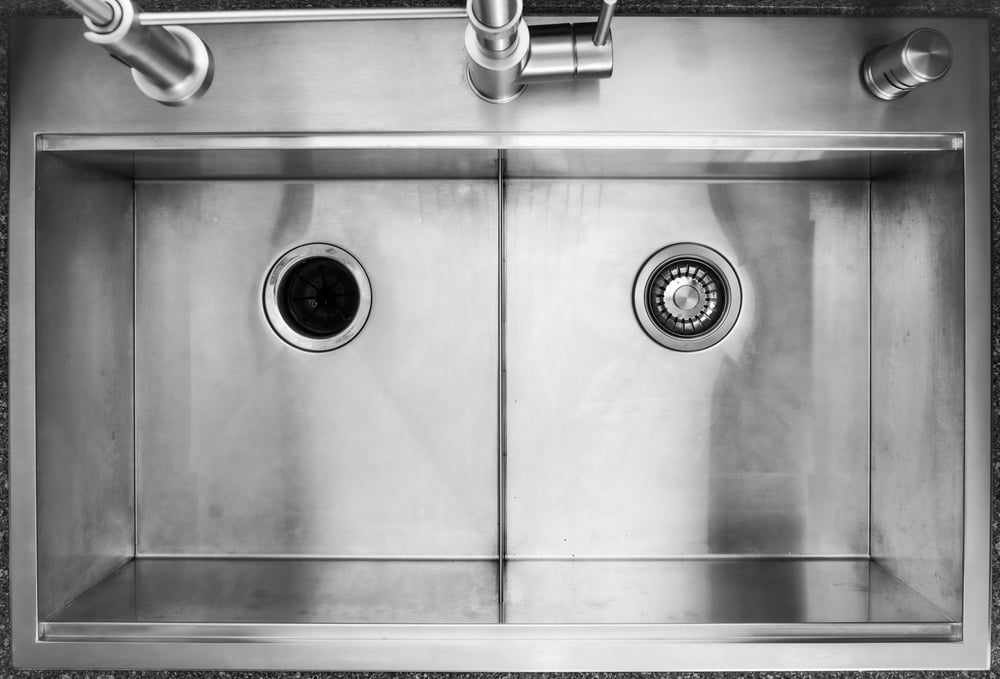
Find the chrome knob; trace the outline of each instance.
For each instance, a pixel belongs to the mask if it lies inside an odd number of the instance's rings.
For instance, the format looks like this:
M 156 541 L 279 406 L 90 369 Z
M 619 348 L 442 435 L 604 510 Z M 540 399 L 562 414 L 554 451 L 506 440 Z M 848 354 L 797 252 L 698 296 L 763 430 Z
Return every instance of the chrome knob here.
M 950 45 L 944 35 L 934 29 L 922 28 L 912 32 L 900 40 L 873 50 L 865 58 L 862 68 L 863 79 L 867 87 L 875 96 L 885 100 L 897 99 L 918 86 L 938 80 L 948 72 L 952 62 L 952 53 Z

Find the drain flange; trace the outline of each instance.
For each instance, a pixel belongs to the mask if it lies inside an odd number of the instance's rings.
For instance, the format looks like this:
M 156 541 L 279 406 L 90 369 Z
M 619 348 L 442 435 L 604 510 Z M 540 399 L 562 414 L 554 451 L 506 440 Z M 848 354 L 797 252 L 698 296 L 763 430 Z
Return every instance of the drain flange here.
M 267 320 L 278 336 L 291 345 L 309 351 L 320 352 L 335 349 L 351 341 L 364 327 L 371 309 L 372 295 L 370 282 L 362 266 L 354 256 L 338 246 L 322 243 L 311 243 L 294 248 L 280 257 L 272 267 L 265 281 L 263 299 Z
M 741 304 L 741 292 L 739 282 L 732 265 L 718 252 L 705 246 L 691 243 L 680 243 L 663 248 L 647 260 L 637 276 L 633 298 L 636 315 L 642 328 L 654 341 L 668 348 L 683 351 L 696 351 L 713 345 L 725 337 L 735 324 Z

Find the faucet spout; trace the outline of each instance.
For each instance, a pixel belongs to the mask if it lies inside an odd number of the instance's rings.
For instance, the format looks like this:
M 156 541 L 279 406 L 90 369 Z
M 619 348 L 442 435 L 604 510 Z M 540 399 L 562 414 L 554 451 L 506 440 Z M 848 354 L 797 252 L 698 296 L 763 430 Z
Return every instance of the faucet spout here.
M 481 23 L 493 27 L 501 27 L 510 22 L 516 17 L 520 18 L 521 10 L 521 3 L 516 0 L 473 0 L 470 4 L 470 10 Z
M 522 0 L 469 0 L 467 4 L 467 12 L 471 25 L 476 33 L 477 39 L 484 50 L 488 53 L 494 52 L 499 54 L 512 47 L 518 39 L 517 29 L 522 17 Z

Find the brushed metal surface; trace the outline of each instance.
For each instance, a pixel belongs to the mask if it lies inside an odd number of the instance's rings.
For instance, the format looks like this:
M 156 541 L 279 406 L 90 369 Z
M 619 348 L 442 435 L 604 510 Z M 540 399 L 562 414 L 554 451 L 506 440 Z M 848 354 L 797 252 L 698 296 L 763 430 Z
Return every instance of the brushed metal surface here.
M 55 621 L 40 623 L 41 638 L 47 646 L 69 642 L 91 642 L 97 638 L 115 643 L 128 642 L 128 648 L 143 644 L 144 649 L 176 647 L 178 643 L 219 644 L 241 643 L 248 653 L 260 658 L 261 642 L 312 646 L 312 654 L 330 658 L 346 653 L 357 663 L 359 656 L 371 658 L 370 644 L 358 643 L 389 640 L 411 651 L 432 647 L 443 629 L 460 648 L 476 648 L 476 656 L 490 655 L 495 660 L 503 647 L 512 648 L 519 654 L 510 664 L 524 668 L 536 667 L 539 661 L 525 662 L 519 655 L 543 647 L 558 647 L 565 643 L 565 626 L 508 624 L 499 626 L 482 624 L 388 625 L 344 625 L 333 623 L 157 623 L 86 621 Z M 630 650 L 648 651 L 664 644 L 686 654 L 694 643 L 701 650 L 718 653 L 731 648 L 743 664 L 747 657 L 762 657 L 740 646 L 774 650 L 775 644 L 811 644 L 809 652 L 822 651 L 835 644 L 841 647 L 840 660 L 845 660 L 845 644 L 860 644 L 876 639 L 883 648 L 896 641 L 895 652 L 920 642 L 958 644 L 963 632 L 960 623 L 939 622 L 869 623 L 734 623 L 722 625 L 691 623 L 674 623 L 662 625 L 594 624 L 572 626 L 576 637 L 589 640 L 577 648 L 589 665 L 597 654 L 614 653 L 614 645 L 628 644 Z M 829 658 L 823 658 L 826 663 L 837 662 Z M 503 644 L 487 643 L 499 639 Z
M 513 556 L 659 556 L 724 553 L 755 554 L 864 555 L 868 547 L 868 298 L 868 188 L 866 182 L 701 183 L 697 182 L 513 180 L 508 183 L 506 221 L 507 313 L 507 543 Z M 634 317 L 631 296 L 636 273 L 651 254 L 672 243 L 693 240 L 717 250 L 732 262 L 743 286 L 743 307 L 738 322 L 724 341 L 702 352 L 679 355 L 649 340 Z
M 889 45 L 883 46 L 867 55 L 862 66 L 862 74 L 866 85 L 873 95 L 885 100 L 898 99 L 916 87 L 934 82 L 943 77 L 951 67 L 952 59 L 951 48 L 946 37 L 935 29 L 921 28 Z
M 749 559 L 635 560 L 580 560 L 510 561 L 506 568 L 505 616 L 510 623 L 587 624 L 797 624 L 805 628 L 830 624 L 909 623 L 941 623 L 940 634 L 950 628 L 951 618 L 867 559 Z M 800 634 L 820 634 L 819 630 L 802 629 Z
M 64 0 L 64 4 L 90 19 L 98 25 L 105 25 L 111 22 L 114 17 L 114 12 L 108 2 L 104 0 Z
M 264 623 L 272 625 L 327 623 L 393 624 L 410 623 L 496 623 L 498 615 L 496 561 L 227 559 L 135 559 L 58 613 L 51 620 L 78 623 Z
M 52 614 L 134 554 L 133 459 L 133 367 L 132 186 L 130 181 L 103 171 L 42 154 L 38 161 L 35 303 L 36 307 L 37 473 L 38 609 L 40 617 Z
M 173 136 L 146 139 L 151 148 L 135 150 L 135 140 L 126 140 L 120 137 L 107 139 L 103 150 L 94 150 L 95 139 L 75 137 L 70 139 L 49 137 L 42 141 L 43 146 L 55 145 L 72 158 L 125 174 L 138 180 L 243 179 L 439 179 L 467 178 L 496 179 L 496 149 L 382 148 L 284 148 L 281 138 L 259 138 L 257 147 L 244 138 L 242 147 L 230 145 L 233 140 L 225 137 L 199 138 L 192 147 L 157 149 L 160 145 L 186 143 Z M 78 150 L 81 143 L 90 150 Z M 418 136 L 415 140 L 419 145 L 422 141 Z
M 795 144 L 805 140 L 807 148 L 781 148 L 780 144 L 794 141 L 780 138 L 763 139 L 755 135 L 732 138 L 725 148 L 656 149 L 650 146 L 616 153 L 603 149 L 530 149 L 510 151 L 507 175 L 513 178 L 598 178 L 602 177 L 684 179 L 786 179 L 790 177 L 801 179 L 869 179 L 871 150 L 819 150 L 808 148 L 810 142 L 804 139 L 794 140 Z M 841 140 L 846 144 L 864 144 L 866 140 L 856 137 L 853 141 Z M 761 147 L 761 142 L 776 148 Z
M 960 154 L 944 154 L 932 157 L 911 157 L 896 171 L 873 185 L 872 196 L 872 536 L 871 553 L 892 573 L 955 618 L 962 616 L 962 542 L 966 514 L 963 483 L 966 472 L 963 429 L 965 412 L 965 317 L 978 311 L 965 300 L 963 164 Z
M 496 185 L 479 181 L 309 182 L 236 182 L 150 183 L 137 185 L 136 378 L 138 553 L 146 554 L 456 555 L 494 557 L 497 543 L 497 273 Z M 313 355 L 287 345 L 268 327 L 261 300 L 263 281 L 275 258 L 298 244 L 325 241 L 349 249 L 365 268 L 373 290 L 372 310 L 363 334 L 335 352 Z
M 111 151 L 141 152 L 150 151 L 265 151 L 283 153 L 307 150 L 360 153 L 363 161 L 381 154 L 383 160 L 395 162 L 413 157 L 402 151 L 418 151 L 423 157 L 433 159 L 437 152 L 449 153 L 457 149 L 485 152 L 492 146 L 503 146 L 505 150 L 543 150 L 558 157 L 567 152 L 588 151 L 606 160 L 620 160 L 613 168 L 628 167 L 614 152 L 627 150 L 641 158 L 644 150 L 656 153 L 665 150 L 692 154 L 738 152 L 740 154 L 717 159 L 711 154 L 707 160 L 790 162 L 837 158 L 843 152 L 911 151 L 936 151 L 959 150 L 965 147 L 965 135 L 952 133 L 817 132 L 739 132 L 719 133 L 700 131 L 603 132 L 461 131 L 368 131 L 349 130 L 331 133 L 285 134 L 155 133 L 130 135 L 116 134 L 41 134 L 38 141 L 39 150 L 56 152 Z M 601 176 L 629 176 L 623 169 L 609 170 Z M 530 176 L 542 174 L 539 167 Z M 365 163 L 358 170 L 365 172 Z
M 506 176 L 512 178 L 600 178 L 797 179 L 871 179 L 870 154 L 875 151 L 927 151 L 960 149 L 965 141 L 958 135 L 659 135 L 647 134 L 618 137 L 599 135 L 423 135 L 402 133 L 374 135 L 320 135 L 304 138 L 197 135 L 154 135 L 139 137 L 76 135 L 42 135 L 41 148 L 141 180 L 199 179 L 289 179 L 496 178 L 496 150 L 476 146 L 496 144 L 507 148 Z M 384 148 L 358 148 L 366 144 L 379 144 Z
M 442 33 L 460 34 L 462 21 L 300 27 L 215 27 L 203 29 L 214 49 L 222 46 L 233 77 L 190 110 L 171 112 L 143 99 L 120 68 L 80 41 L 75 23 L 58 20 L 16 21 L 11 29 L 11 209 L 10 220 L 11 554 L 12 628 L 15 662 L 26 667 L 194 667 L 338 669 L 626 669 L 981 668 L 989 666 L 989 313 L 989 309 L 988 32 L 987 22 L 911 19 L 672 19 L 629 18 L 616 23 L 619 52 L 615 79 L 598 84 L 535 88 L 503 112 L 467 95 L 461 46 L 443 38 Z M 964 139 L 965 306 L 975 312 L 964 315 L 964 509 L 961 640 L 948 642 L 874 642 L 870 634 L 851 643 L 734 643 L 713 625 L 694 643 L 641 626 L 400 626 L 389 632 L 355 624 L 325 631 L 324 644 L 303 643 L 301 637 L 274 643 L 239 643 L 205 634 L 203 643 L 151 643 L 158 630 L 149 629 L 130 644 L 107 643 L 112 634 L 87 637 L 90 642 L 38 641 L 36 521 L 36 260 L 34 209 L 36 135 L 54 133 L 104 144 L 109 133 L 128 151 L 123 132 L 162 140 L 167 133 L 178 147 L 198 144 L 197 133 L 227 133 L 233 149 L 248 142 L 240 133 L 254 135 L 278 148 L 315 144 L 315 136 L 337 131 L 354 146 L 437 145 L 463 135 L 463 143 L 485 149 L 592 146 L 631 150 L 667 134 L 700 145 L 749 131 L 839 139 L 830 131 L 887 132 L 890 139 L 951 129 Z M 955 65 L 947 78 L 890 105 L 864 93 L 856 66 L 867 51 L 923 25 L 942 31 L 955 46 Z M 648 64 L 667 65 L 650 79 Z M 331 62 L 345 66 L 333 76 Z M 383 136 L 394 129 L 406 138 Z M 247 630 L 272 633 L 266 625 Z M 251 78 L 264 89 L 246 87 Z
M 117 64 L 79 38 L 79 22 L 56 19 L 19 20 L 12 23 L 10 53 L 17 66 L 11 73 L 13 116 L 28 115 L 33 129 L 48 132 L 104 133 L 193 132 L 312 133 L 326 131 L 622 132 L 649 131 L 849 131 L 932 132 L 969 129 L 967 124 L 937 125 L 941 121 L 961 122 L 974 115 L 969 102 L 987 100 L 982 84 L 989 81 L 985 21 L 970 19 L 729 18 L 617 17 L 614 22 L 615 72 L 613 79 L 528 88 L 515 107 L 490 105 L 471 94 L 465 77 L 464 20 L 293 23 L 198 27 L 198 35 L 210 45 L 217 62 L 232 65 L 200 102 L 178 113 L 146 99 Z M 859 80 L 859 63 L 870 50 L 923 26 L 940 29 L 954 46 L 954 62 L 964 67 L 930 87 L 918 89 L 891 107 L 871 96 Z M 533 22 L 548 23 L 556 17 L 532 17 Z
M 384 8 L 328 8 L 255 10 L 251 9 L 215 11 L 206 10 L 187 12 L 139 12 L 140 23 L 145 26 L 164 25 L 237 24 L 256 23 L 292 23 L 327 21 L 381 21 L 399 19 L 407 20 L 465 18 L 465 10 L 460 8 L 432 7 L 388 7 Z
M 593 44 L 598 47 L 605 45 L 611 37 L 610 26 L 616 10 L 617 0 L 603 0 L 597 21 L 597 25 L 592 40 Z
M 180 26 L 160 27 L 141 26 L 135 5 L 129 0 L 113 0 L 110 4 L 114 16 L 110 22 L 96 22 L 85 16 L 83 23 L 89 29 L 84 35 L 86 40 L 102 47 L 120 63 L 130 68 L 132 77 L 142 93 L 160 103 L 174 106 L 188 103 L 201 96 L 211 84 L 214 71 L 212 53 L 193 31 Z
M 460 632 L 467 639 L 483 638 L 484 633 L 516 638 L 529 629 L 544 639 L 560 633 L 547 623 L 575 623 L 621 639 L 640 634 L 676 640 L 704 640 L 719 635 L 733 639 L 762 638 L 805 639 L 875 637 L 904 639 L 916 636 L 953 639 L 961 628 L 935 607 L 868 560 L 750 559 L 726 560 L 703 559 L 684 561 L 543 561 L 510 563 L 508 574 L 508 626 L 477 626 Z M 272 639 L 326 641 L 338 633 L 330 624 L 352 621 L 370 623 L 355 638 L 399 634 L 398 622 L 449 624 L 496 622 L 496 563 L 424 561 L 330 561 L 203 559 L 140 559 L 129 563 L 44 624 L 44 639 L 82 639 L 100 636 L 123 641 L 205 639 L 251 640 L 260 635 Z M 427 626 L 408 628 L 415 638 L 428 638 Z M 806 583 L 802 590 L 788 590 L 789 579 Z

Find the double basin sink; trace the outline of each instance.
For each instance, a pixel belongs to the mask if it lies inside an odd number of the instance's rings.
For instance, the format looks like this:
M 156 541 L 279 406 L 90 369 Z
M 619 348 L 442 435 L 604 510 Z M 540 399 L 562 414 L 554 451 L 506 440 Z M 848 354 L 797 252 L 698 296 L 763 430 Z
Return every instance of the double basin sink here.
M 622 19 L 616 25 L 617 73 L 611 81 L 530 89 L 515 103 L 495 107 L 472 96 L 462 79 L 458 21 L 206 28 L 220 69 L 211 93 L 194 107 L 167 110 L 143 101 L 60 20 L 25 20 L 12 32 L 11 313 L 12 589 L 15 663 L 33 667 L 384 669 L 715 669 L 978 668 L 988 664 L 989 254 L 987 112 L 985 23 L 962 20 L 925 22 L 953 38 L 956 65 L 946 79 L 893 103 L 880 102 L 861 90 L 856 67 L 866 50 L 916 26 L 904 20 Z M 417 45 L 426 64 L 403 77 L 400 64 Z M 336 58 L 347 64 L 330 75 L 321 65 Z M 758 43 L 752 65 L 738 46 Z

